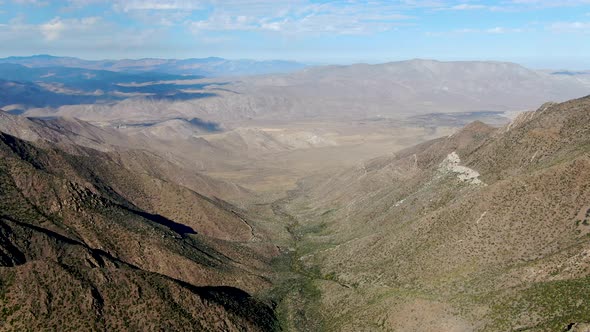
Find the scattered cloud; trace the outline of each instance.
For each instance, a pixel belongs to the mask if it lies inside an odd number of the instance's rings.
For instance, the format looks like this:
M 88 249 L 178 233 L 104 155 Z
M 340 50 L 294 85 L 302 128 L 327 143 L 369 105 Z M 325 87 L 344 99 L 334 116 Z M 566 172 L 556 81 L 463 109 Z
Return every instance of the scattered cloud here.
M 256 6 L 246 8 L 239 6 L 226 6 L 216 10 L 206 19 L 188 22 L 192 32 L 199 33 L 205 31 L 251 30 L 278 32 L 288 34 L 297 34 L 301 33 L 318 34 L 326 33 L 337 34 L 364 34 L 390 30 L 407 23 L 403 22 L 413 18 L 411 16 L 400 13 L 399 6 L 385 5 L 381 2 L 365 3 L 350 1 L 339 3 L 326 3 L 320 4 L 303 1 L 297 1 L 297 5 L 290 4 L 276 5 L 270 5 L 270 1 L 257 1 Z
M 518 11 L 517 7 L 509 5 L 489 5 L 470 3 L 459 3 L 461 4 L 451 5 L 438 10 L 445 11 L 470 11 L 483 10 L 493 12 L 509 12 Z
M 432 32 L 432 31 L 425 33 L 429 36 L 457 35 L 464 34 L 499 34 L 520 33 L 529 31 L 533 31 L 530 29 L 517 28 L 499 27 L 494 27 L 490 28 L 481 29 L 477 28 L 465 28 L 457 29 L 450 31 L 442 31 Z
M 4 45 L 10 45 L 10 50 L 16 50 L 29 48 L 35 51 L 31 53 L 44 53 L 54 50 L 75 50 L 88 49 L 98 53 L 107 54 L 114 49 L 123 50 L 137 49 L 139 50 L 162 47 L 162 42 L 165 38 L 161 30 L 155 28 L 151 29 L 141 29 L 133 27 L 123 27 L 107 21 L 100 17 L 64 18 L 58 16 L 39 24 L 28 23 L 22 14 L 10 20 L 6 25 L 0 26 L 0 43 Z
M 88 17 L 77 19 L 61 19 L 60 17 L 56 17 L 48 22 L 39 25 L 39 29 L 41 33 L 47 41 L 53 41 L 59 39 L 65 31 L 78 33 L 93 30 L 101 20 L 101 18 L 97 17 Z
M 457 11 L 480 10 L 485 10 L 495 12 L 525 12 L 531 10 L 555 8 L 576 7 L 590 4 L 590 0 L 562 0 L 558 1 L 554 0 L 506 0 L 504 1 L 499 1 L 493 4 L 489 2 L 483 3 L 479 1 L 465 1 L 453 4 L 450 2 L 445 6 L 439 8 L 439 10 Z
M 524 29 L 516 28 L 515 28 L 495 27 L 494 28 L 486 29 L 485 32 L 493 34 L 516 33 L 519 33 L 524 31 Z
M 182 11 L 190 10 L 194 10 L 202 8 L 203 4 L 201 1 L 179 0 L 161 0 L 157 1 L 153 0 L 114 0 L 113 3 L 114 8 L 123 12 L 152 10 L 163 10 L 167 11 L 184 10 Z
M 45 0 L 12 0 L 12 2 L 21 5 L 30 5 L 41 6 L 45 6 L 49 4 L 49 2 Z
M 449 9 L 454 10 L 472 10 L 485 9 L 489 7 L 484 5 L 478 4 L 470 4 L 465 3 L 457 5 L 456 5 L 449 8 Z
M 206 53 L 217 55 L 274 52 L 284 52 L 289 56 L 296 53 L 331 56 L 333 48 L 355 51 L 354 43 L 358 43 L 360 52 L 370 53 L 379 48 L 383 54 L 406 54 L 414 56 L 432 49 L 452 53 L 442 41 L 431 40 L 429 45 L 414 41 L 425 36 L 456 36 L 456 43 L 468 45 L 474 41 L 473 36 L 495 35 L 511 44 L 522 43 L 522 47 L 497 51 L 502 53 L 522 51 L 528 42 L 533 50 L 543 37 L 558 45 L 564 41 L 556 33 L 588 33 L 590 29 L 590 0 L 291 0 L 34 0 L 1 0 L 4 21 L 0 21 L 0 43 L 4 45 L 4 53 L 62 52 L 89 53 L 95 57 L 95 49 L 104 54 L 148 54 L 148 50 L 154 50 L 151 54 Z M 400 45 L 408 45 L 407 50 L 394 48 Z M 11 19 L 8 15 L 22 15 Z M 565 22 L 556 22 L 559 16 Z M 462 51 L 471 52 L 470 46 Z M 556 16 L 556 7 L 561 15 Z
M 576 33 L 574 32 L 583 33 L 590 33 L 590 22 L 556 22 L 549 25 L 548 29 L 554 32 L 561 33 Z
M 564 7 L 581 6 L 590 4 L 590 0 L 511 0 L 510 3 L 514 5 L 534 7 L 536 8 L 543 7 L 545 8 Z
M 65 25 L 62 20 L 58 17 L 57 17 L 46 23 L 41 25 L 40 28 L 41 33 L 44 35 L 46 40 L 50 41 L 58 39 L 60 35 L 63 31 L 65 29 Z

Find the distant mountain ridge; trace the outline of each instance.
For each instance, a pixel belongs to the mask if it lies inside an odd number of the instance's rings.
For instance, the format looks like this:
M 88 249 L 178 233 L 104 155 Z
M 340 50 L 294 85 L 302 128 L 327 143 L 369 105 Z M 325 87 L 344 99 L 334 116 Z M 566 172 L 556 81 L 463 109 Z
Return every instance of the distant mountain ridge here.
M 190 99 L 211 96 L 211 93 L 203 93 L 199 90 L 207 84 L 169 84 L 165 83 L 151 84 L 155 82 L 165 82 L 185 80 L 196 80 L 204 77 L 199 75 L 173 74 L 149 71 L 143 72 L 121 72 L 98 69 L 89 69 L 59 66 L 41 67 L 28 67 L 22 64 L 10 63 L 0 63 L 0 106 L 17 114 L 29 107 L 54 107 L 66 105 L 102 103 L 134 97 L 149 97 L 153 99 Z M 19 105 L 7 108 L 8 105 Z
M 186 79 L 197 79 L 203 77 L 198 75 L 183 75 L 152 72 L 142 72 L 132 73 L 120 72 L 98 69 L 91 69 L 60 66 L 36 67 L 32 67 L 21 64 L 11 63 L 0 63 L 0 78 L 7 80 L 36 82 L 59 83 L 66 85 L 72 85 L 76 88 L 85 90 L 94 89 L 101 89 L 105 90 L 109 89 L 110 85 L 119 84 L 144 83 L 158 81 L 166 81 Z
M 33 68 L 50 67 L 59 67 L 80 68 L 96 70 L 105 70 L 119 72 L 156 72 L 185 75 L 199 75 L 211 77 L 216 76 L 231 76 L 254 75 L 291 72 L 307 67 L 304 64 L 292 61 L 278 60 L 264 60 L 260 61 L 244 59 L 232 60 L 216 57 L 180 59 L 163 59 L 153 58 L 110 60 L 88 60 L 72 57 L 62 57 L 47 55 L 35 55 L 31 56 L 13 56 L 0 59 L 0 63 L 7 63 L 18 64 Z
M 223 122 L 257 118 L 293 119 L 312 118 L 353 118 L 357 119 L 376 118 L 400 118 L 424 114 L 446 112 L 517 111 L 535 108 L 547 101 L 562 101 L 590 94 L 590 84 L 568 76 L 552 75 L 524 67 L 514 63 L 483 61 L 449 62 L 416 59 L 412 60 L 372 65 L 360 64 L 345 66 L 332 66 L 310 67 L 290 74 L 268 75 L 249 77 L 223 85 L 224 91 L 215 90 L 216 96 L 185 103 L 183 109 L 177 105 L 161 105 L 157 111 L 163 114 L 182 109 L 189 115 L 213 121 Z M 67 110 L 78 117 L 91 121 L 105 120 L 99 112 L 90 112 L 86 107 L 81 111 Z M 118 116 L 127 117 L 127 105 L 114 105 Z M 61 110 L 57 113 L 61 115 L 67 114 Z

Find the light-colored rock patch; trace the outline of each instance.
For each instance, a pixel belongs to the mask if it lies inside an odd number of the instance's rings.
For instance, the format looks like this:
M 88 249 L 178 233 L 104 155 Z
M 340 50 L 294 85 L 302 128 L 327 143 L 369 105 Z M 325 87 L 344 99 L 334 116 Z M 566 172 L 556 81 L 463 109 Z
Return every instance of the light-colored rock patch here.
M 460 165 L 461 161 L 459 155 L 455 152 L 451 152 L 441 163 L 439 167 L 440 171 L 447 173 L 451 172 L 456 174 L 457 178 L 465 182 L 476 185 L 480 185 L 484 183 L 479 179 L 480 174 L 476 171 L 468 167 Z

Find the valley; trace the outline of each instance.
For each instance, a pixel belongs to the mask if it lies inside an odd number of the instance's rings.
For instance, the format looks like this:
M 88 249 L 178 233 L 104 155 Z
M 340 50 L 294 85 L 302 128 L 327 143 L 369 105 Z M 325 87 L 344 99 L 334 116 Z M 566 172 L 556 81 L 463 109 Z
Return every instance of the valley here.
M 436 140 L 399 152 L 396 156 L 378 158 L 329 178 L 308 179 L 286 197 L 274 203 L 274 214 L 288 220 L 293 243 L 290 253 L 290 271 L 298 273 L 298 279 L 291 281 L 291 293 L 284 296 L 286 325 L 295 330 L 359 331 L 386 330 L 419 331 L 492 331 L 505 330 L 558 331 L 585 320 L 589 313 L 587 309 L 587 234 L 582 221 L 588 194 L 588 155 L 587 134 L 588 98 L 557 105 L 550 105 L 516 119 L 512 124 L 496 129 L 475 123 L 449 137 Z M 444 167 L 444 160 L 455 151 L 480 172 L 481 183 L 467 181 Z M 517 138 L 522 153 L 499 154 L 498 145 L 514 144 Z M 538 127 L 559 129 L 560 137 L 535 137 Z M 554 198 L 566 192 L 567 203 Z M 507 162 L 501 156 L 520 160 Z

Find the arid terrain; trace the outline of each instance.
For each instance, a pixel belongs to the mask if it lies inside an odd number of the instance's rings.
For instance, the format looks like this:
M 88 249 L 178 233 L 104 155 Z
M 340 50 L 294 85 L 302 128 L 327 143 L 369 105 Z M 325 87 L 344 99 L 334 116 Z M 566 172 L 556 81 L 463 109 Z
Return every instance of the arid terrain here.
M 115 63 L 43 56 L 0 59 L 0 222 L 0 329 L 10 331 L 34 330 L 85 331 L 123 330 L 146 331 L 581 331 L 590 321 L 590 100 L 590 86 L 585 73 L 539 71 L 504 62 L 447 62 L 416 60 L 370 65 L 307 67 L 291 62 L 232 63 L 233 73 L 223 59 L 180 61 L 151 59 Z M 186 63 L 191 64 L 190 77 L 182 76 Z

